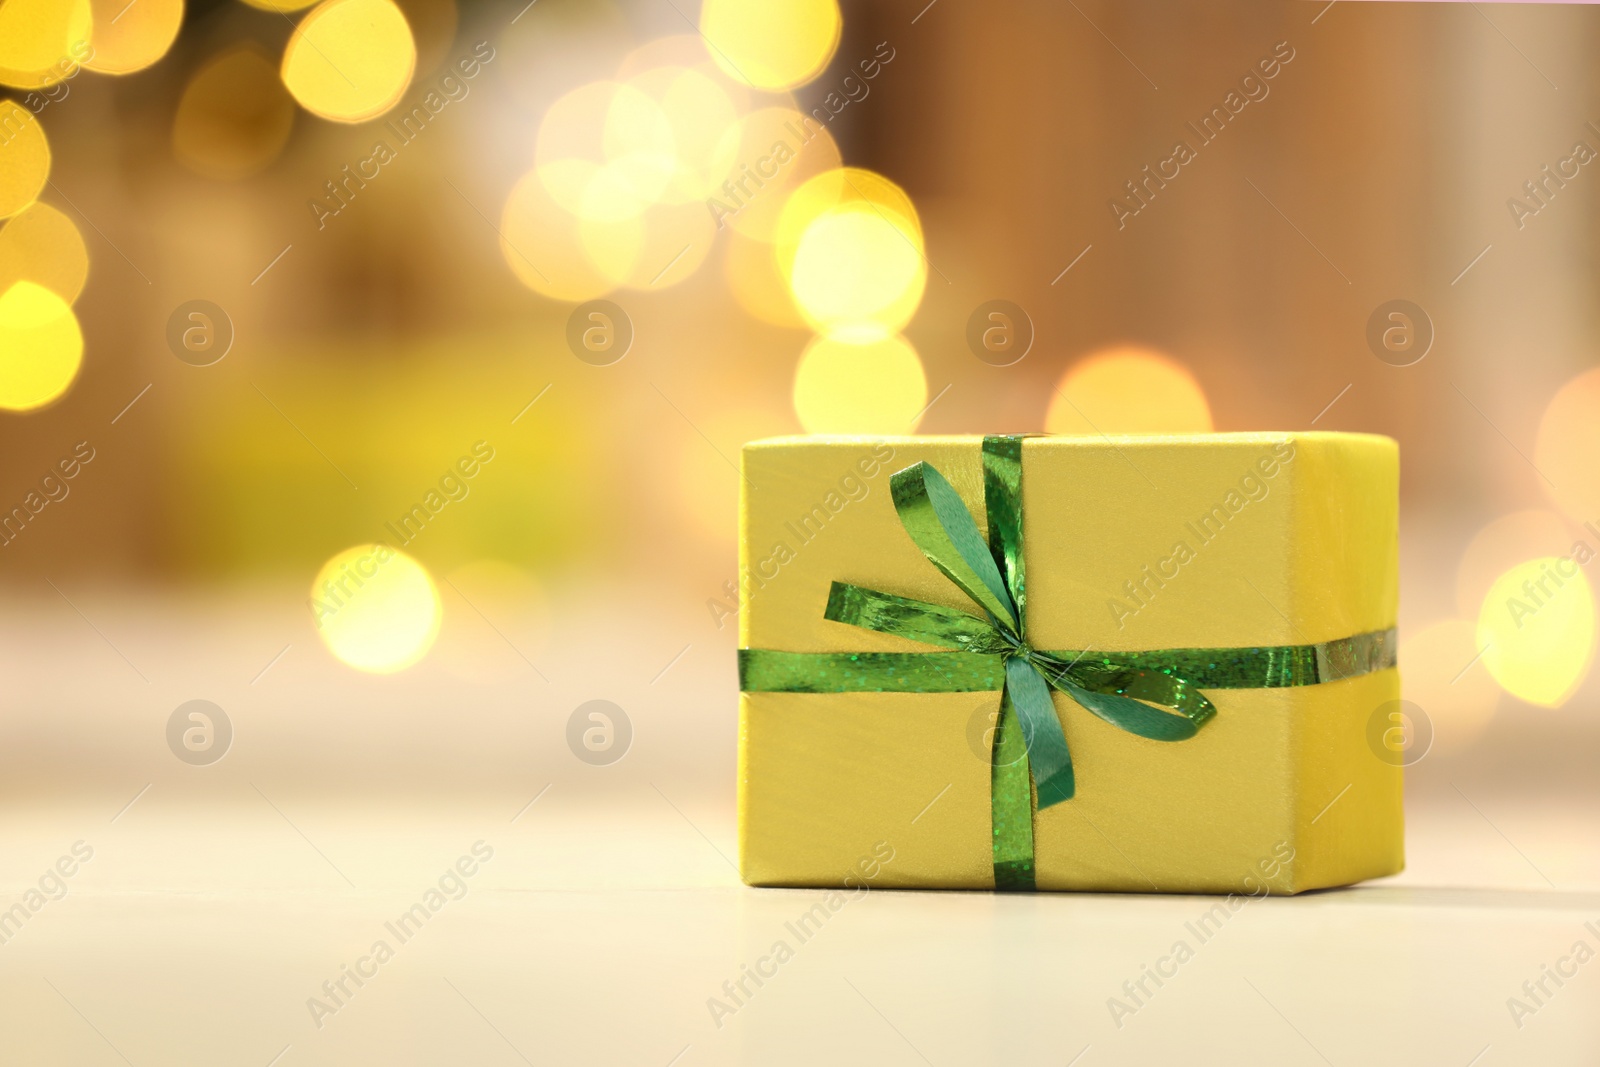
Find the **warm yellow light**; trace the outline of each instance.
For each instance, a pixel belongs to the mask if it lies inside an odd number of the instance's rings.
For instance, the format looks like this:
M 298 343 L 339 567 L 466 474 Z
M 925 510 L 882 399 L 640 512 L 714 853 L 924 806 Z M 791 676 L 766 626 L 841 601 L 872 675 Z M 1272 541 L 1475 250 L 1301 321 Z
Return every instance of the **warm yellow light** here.
M 668 288 L 690 277 L 706 259 L 715 240 L 715 228 L 703 205 L 694 203 L 651 205 L 640 218 L 624 218 L 602 224 L 586 216 L 579 226 L 586 255 L 609 278 L 629 288 L 653 291 Z
M 318 0 L 242 0 L 249 5 L 264 10 L 278 12 L 290 12 L 300 10 L 310 6 Z
M 794 301 L 808 322 L 820 333 L 859 344 L 892 334 L 911 321 L 926 285 L 926 264 L 903 224 L 873 204 L 855 202 L 832 208 L 811 223 L 796 247 L 790 283 Z
M 839 44 L 842 21 L 837 0 L 702 0 L 699 29 L 707 38 L 714 61 L 730 76 L 757 88 L 772 91 L 793 88 L 814 79 L 828 64 Z
M 1542 557 L 1516 565 L 1499 577 L 1485 595 L 1479 615 L 1476 638 L 1480 648 L 1486 647 L 1482 660 L 1502 689 L 1527 702 L 1552 707 L 1560 706 L 1572 695 L 1588 671 L 1594 647 L 1595 627 L 1593 595 L 1580 563 L 1570 557 Z
M 1204 392 L 1187 369 L 1155 351 L 1129 346 L 1102 351 L 1086 358 L 1068 370 L 1051 399 L 1046 421 L 1046 432 L 1061 434 L 1207 432 L 1214 428 Z
M 384 674 L 402 670 L 418 662 L 428 652 L 438 633 L 442 613 L 439 595 L 425 567 L 410 557 L 384 544 L 364 544 L 339 552 L 322 567 L 311 586 L 310 605 L 322 641 L 338 659 L 361 671 Z
M 501 252 L 517 278 L 531 289 L 557 300 L 579 302 L 601 296 L 617 287 L 617 281 L 595 267 L 586 248 L 586 243 L 610 256 L 608 264 L 624 274 L 631 270 L 643 241 L 643 222 L 638 215 L 611 222 L 587 222 L 586 228 L 556 202 L 537 173 L 527 175 L 510 191 L 500 225 Z
M 703 202 L 718 188 L 733 169 L 739 145 L 739 121 L 733 100 L 713 78 L 697 70 L 680 67 L 658 67 L 640 73 L 629 83 L 656 102 L 671 137 L 672 172 L 659 198 L 668 203 Z
M 1403 698 L 1421 707 L 1432 725 L 1433 744 L 1442 751 L 1458 750 L 1468 746 L 1482 734 L 1495 712 L 1502 692 L 1478 657 L 1475 624 L 1468 618 L 1440 620 L 1403 639 L 1399 649 Z
M 0 219 L 16 214 L 35 201 L 48 179 L 51 157 L 49 146 L 42 128 L 36 117 L 13 101 L 0 101 Z
M 232 180 L 258 173 L 279 156 L 290 134 L 295 116 L 294 102 L 281 83 L 275 64 L 248 44 L 222 53 L 196 72 L 183 93 L 174 116 L 172 138 L 174 154 L 188 169 L 207 177 Z
M 88 259 L 84 241 L 76 226 L 68 216 L 50 205 L 37 201 L 0 226 L 0 294 L 19 281 L 28 280 L 49 289 L 69 304 L 75 302 L 85 283 L 88 270 Z
M 1540 423 L 1534 454 L 1534 463 L 1541 475 L 1539 481 L 1548 497 L 1569 517 L 1578 522 L 1600 522 L 1600 367 L 1581 373 L 1562 386 L 1549 403 Z
M 92 0 L 93 20 L 91 40 L 92 52 L 83 64 L 87 69 L 110 74 L 126 74 L 149 67 L 166 54 L 175 38 L 183 19 L 184 0 Z
M 600 170 L 608 172 L 601 180 L 605 201 L 597 218 L 613 218 L 624 209 L 636 215 L 663 195 L 678 168 L 672 124 L 655 99 L 633 85 L 609 81 L 586 83 L 552 103 L 541 123 L 535 150 L 536 171 L 560 207 L 576 216 L 594 208 L 585 206 L 585 198 L 596 195 L 592 187 Z
M 741 121 L 739 147 L 726 184 L 713 192 L 710 210 L 718 217 L 719 226 L 730 226 L 746 236 L 770 242 L 776 240 L 780 217 L 789 199 L 788 193 L 820 174 L 841 171 L 840 151 L 828 129 L 811 117 L 789 107 L 767 107 L 751 113 Z M 838 188 L 843 182 L 834 178 L 830 194 L 796 208 L 794 240 L 815 215 L 838 201 Z M 810 210 L 804 220 L 799 216 L 808 206 Z
M 74 381 L 82 360 L 83 340 L 79 325 L 70 305 L 57 294 L 40 285 L 25 280 L 14 283 L 0 298 L 0 408 L 13 411 L 25 411 L 43 406 L 60 397 Z
M 73 74 L 88 53 L 93 19 L 89 0 L 5 0 L 0 5 L 0 83 L 24 89 L 37 89 L 60 81 Z
M 377 117 L 394 106 L 409 85 L 417 62 L 414 38 L 403 14 L 391 0 L 325 0 L 302 20 L 287 45 L 281 70 L 284 84 L 297 101 L 311 112 L 329 120 L 356 124 Z
M 801 356 L 794 387 L 794 408 L 806 433 L 855 434 L 908 434 L 914 431 L 927 401 L 927 385 L 920 358 L 906 339 L 894 335 L 861 346 L 827 338 L 816 338 Z
M 1545 510 L 1524 510 L 1504 515 L 1486 524 L 1475 534 L 1465 550 L 1457 567 L 1456 590 L 1457 611 L 1467 619 L 1476 616 L 1489 589 L 1498 578 L 1513 566 L 1528 559 L 1566 554 L 1574 547 L 1575 539 L 1567 524 L 1559 514 Z
M 738 231 L 732 231 L 727 238 L 724 269 L 725 278 L 730 290 L 742 308 L 758 320 L 782 327 L 803 328 L 807 325 L 795 306 L 779 269 L 773 247 L 768 243 L 748 237 Z

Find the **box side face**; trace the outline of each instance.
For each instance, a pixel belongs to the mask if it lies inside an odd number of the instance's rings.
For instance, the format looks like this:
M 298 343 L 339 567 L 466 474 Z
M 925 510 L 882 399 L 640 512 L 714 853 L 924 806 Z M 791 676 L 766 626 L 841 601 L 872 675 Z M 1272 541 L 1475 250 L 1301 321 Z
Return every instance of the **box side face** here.
M 1294 499 L 1296 536 L 1290 614 L 1309 640 L 1321 641 L 1394 627 L 1398 611 L 1398 447 L 1388 439 L 1315 434 L 1299 443 Z M 1295 837 L 1294 888 L 1300 890 L 1345 884 L 1398 872 L 1403 866 L 1403 772 L 1372 739 L 1372 724 L 1400 694 L 1399 671 L 1392 669 L 1309 687 L 1295 734 Z

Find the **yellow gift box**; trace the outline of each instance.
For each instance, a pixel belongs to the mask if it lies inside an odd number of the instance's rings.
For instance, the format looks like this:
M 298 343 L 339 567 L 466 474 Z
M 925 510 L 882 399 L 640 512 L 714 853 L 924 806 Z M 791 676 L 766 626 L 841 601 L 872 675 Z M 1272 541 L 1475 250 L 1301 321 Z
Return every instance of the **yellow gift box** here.
M 1017 809 L 1002 813 L 999 764 L 1021 755 L 1036 777 L 1048 757 L 1037 711 L 1018 735 L 1008 716 L 1022 712 L 1021 659 L 1046 677 L 1101 669 L 1123 695 L 1100 699 L 1066 685 L 1047 691 L 1070 757 L 1066 797 L 1033 791 L 1027 885 L 1056 890 L 1291 893 L 1391 874 L 1403 868 L 1402 768 L 1381 741 L 1400 689 L 1393 651 L 1397 604 L 1398 445 L 1386 437 L 1333 433 L 1236 433 L 1097 437 L 785 437 L 744 446 L 741 516 L 740 871 L 749 885 L 995 888 L 1001 872 L 1001 837 L 1016 834 Z M 1026 605 L 1011 631 L 1004 589 L 991 598 L 961 563 L 963 509 L 1005 570 L 990 517 L 1008 446 L 1026 580 Z M 1124 709 L 1163 686 L 1181 698 L 1136 706 L 1189 732 L 1165 741 L 1115 726 L 1105 699 Z M 963 630 L 957 611 L 987 636 L 932 642 L 902 636 L 925 618 Z M 998 677 L 947 692 L 915 682 L 926 664 L 954 664 L 946 674 Z M 1255 672 L 1268 662 L 1272 680 L 1208 687 L 1235 663 Z M 813 685 L 807 665 L 824 660 L 855 682 Z M 839 605 L 858 593 L 868 605 L 845 625 Z M 935 533 L 908 536 L 916 506 Z M 925 548 L 950 530 L 943 556 Z M 1012 737 L 1005 761 L 996 736 Z

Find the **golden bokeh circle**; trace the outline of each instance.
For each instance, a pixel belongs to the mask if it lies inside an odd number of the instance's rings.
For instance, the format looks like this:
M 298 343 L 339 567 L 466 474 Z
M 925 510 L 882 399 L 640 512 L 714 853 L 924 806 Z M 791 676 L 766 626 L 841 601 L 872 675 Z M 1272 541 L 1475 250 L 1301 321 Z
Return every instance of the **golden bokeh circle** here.
M 1566 702 L 1587 675 L 1595 647 L 1595 606 L 1591 588 L 1581 565 L 1567 556 L 1537 558 L 1517 564 L 1498 577 L 1485 595 L 1478 617 L 1476 640 L 1485 665 L 1502 688 L 1525 702 L 1555 708 Z
M 320 639 L 339 660 L 363 672 L 383 674 L 393 673 L 414 665 L 426 655 L 439 632 L 442 610 L 438 592 L 427 570 L 411 557 L 385 544 L 364 544 L 351 547 L 333 556 L 321 569 L 311 585 L 310 606 Z
M 1203 390 L 1188 369 L 1156 351 L 1134 346 L 1119 346 L 1092 354 L 1066 370 L 1051 399 L 1046 419 L 1046 432 L 1058 434 L 1140 433 L 1199 433 L 1213 430 L 1210 408 Z
M 37 89 L 55 84 L 75 74 L 83 62 L 92 52 L 90 41 L 94 18 L 90 0 L 5 0 L 0 5 L 0 84 L 23 89 Z
M 62 297 L 41 285 L 25 280 L 14 283 L 0 298 L 0 410 L 27 411 L 42 407 L 62 396 L 76 379 L 83 356 L 83 337 L 73 309 Z
M 795 413 L 807 433 L 879 435 L 912 434 L 927 403 L 927 383 L 919 355 L 905 338 L 891 335 L 862 345 L 824 337 L 814 339 L 802 355 L 796 373 L 793 393 Z
M 285 50 L 281 70 L 282 82 L 297 101 L 310 112 L 333 122 L 360 123 L 377 117 L 394 107 L 410 84 L 417 60 L 415 41 L 402 10 L 390 0 L 324 0 L 299 22 Z
M 0 218 L 6 218 L 16 214 L 35 201 L 47 182 L 51 163 L 51 152 L 41 124 L 34 115 L 13 101 L 4 100 L 0 102 L 0 153 Z
M 926 286 L 927 274 L 925 260 L 903 224 L 874 204 L 857 201 L 831 207 L 810 223 L 796 245 L 789 281 L 794 303 L 811 326 L 819 333 L 858 344 L 895 334 L 914 316 Z
M 83 61 L 84 68 L 101 73 L 117 75 L 132 73 L 153 65 L 167 53 L 176 37 L 184 17 L 184 0 L 91 0 L 93 15 L 91 35 L 92 54 Z
M 810 82 L 828 66 L 838 46 L 843 22 L 837 0 L 702 0 L 699 27 L 708 42 L 713 61 L 729 76 L 760 90 L 781 91 Z

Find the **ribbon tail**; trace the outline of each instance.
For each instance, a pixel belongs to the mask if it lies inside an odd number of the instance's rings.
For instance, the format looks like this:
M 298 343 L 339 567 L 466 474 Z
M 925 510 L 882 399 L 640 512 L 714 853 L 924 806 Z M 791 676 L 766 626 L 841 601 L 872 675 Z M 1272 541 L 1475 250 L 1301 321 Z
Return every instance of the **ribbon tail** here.
M 1006 660 L 1007 693 L 1017 712 L 1037 790 L 1038 806 L 1041 810 L 1072 798 L 1075 791 L 1075 780 L 1069 749 L 1051 697 L 1049 685 L 1036 667 L 1019 656 Z
M 1177 675 L 1166 672 L 1097 664 L 1063 665 L 1044 653 L 1035 657 L 1043 664 L 1049 682 L 1096 716 L 1129 733 L 1157 741 L 1181 741 L 1192 737 L 1217 714 L 1215 706 L 1195 685 Z

